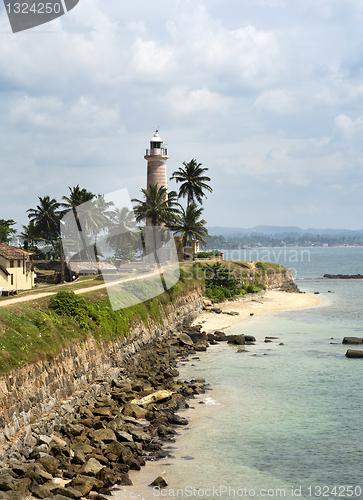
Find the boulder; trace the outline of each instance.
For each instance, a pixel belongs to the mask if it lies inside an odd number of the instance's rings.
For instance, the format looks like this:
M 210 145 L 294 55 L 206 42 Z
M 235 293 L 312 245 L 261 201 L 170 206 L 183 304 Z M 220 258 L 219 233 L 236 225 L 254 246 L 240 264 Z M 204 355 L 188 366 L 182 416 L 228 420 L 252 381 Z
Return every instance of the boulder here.
M 346 353 L 346 357 L 351 358 L 363 358 L 363 350 L 358 350 L 348 349 Z
M 200 342 L 196 342 L 198 343 L 194 344 L 194 350 L 198 352 L 202 351 L 206 351 L 208 346 L 209 345 L 207 341 L 202 341 Z
M 226 341 L 227 339 L 225 333 L 222 331 L 218 331 L 214 332 L 214 340 L 219 341 Z
M 103 428 L 94 431 L 90 433 L 90 436 L 94 439 L 98 441 L 103 441 L 101 442 L 108 443 L 114 441 L 116 441 L 116 436 L 113 430 L 109 428 Z
M 187 335 L 191 338 L 194 343 L 197 343 L 203 341 L 208 341 L 208 338 L 206 332 L 188 332 L 189 333 Z
M 78 499 L 82 497 L 82 493 L 81 493 L 77 490 L 69 486 L 65 486 L 67 487 L 58 487 L 53 493 L 57 495 L 61 495 L 68 498 L 74 499 Z
M 363 338 L 353 337 L 344 337 L 342 343 L 345 344 L 363 344 Z
M 124 415 L 136 418 L 142 418 L 146 415 L 146 410 L 135 404 L 130 403 L 126 403 L 128 404 L 125 404 L 122 411 Z
M 239 334 L 241 335 L 230 335 L 228 338 L 228 344 L 240 345 L 244 345 L 245 343 L 245 335 L 243 334 Z
M 172 391 L 164 390 L 159 390 L 139 400 L 135 399 L 131 401 L 132 406 L 133 405 L 144 406 L 150 405 L 149 404 L 153 403 L 167 399 L 171 397 L 173 393 Z
M 246 335 L 245 336 L 245 341 L 248 342 L 256 342 L 256 338 L 254 336 Z
M 82 474 L 86 476 L 95 476 L 101 471 L 104 466 L 99 461 L 94 458 L 90 458 L 82 467 L 80 470 L 80 474 Z
M 168 485 L 165 480 L 162 476 L 158 476 L 149 486 L 159 488 L 159 489 L 164 488 Z
M 59 460 L 50 455 L 46 455 L 42 457 L 37 461 L 44 467 L 44 468 L 48 473 L 54 476 L 57 472 L 60 464 Z
M 87 476 L 79 475 L 72 479 L 72 481 L 66 486 L 69 486 L 80 492 L 83 496 L 87 496 L 95 485 L 96 486 L 102 487 L 102 485 L 104 485 L 94 478 Z
M 193 347 L 194 343 L 190 336 L 189 335 L 185 333 L 181 333 L 179 337 L 179 342 L 183 345 L 185 345 Z

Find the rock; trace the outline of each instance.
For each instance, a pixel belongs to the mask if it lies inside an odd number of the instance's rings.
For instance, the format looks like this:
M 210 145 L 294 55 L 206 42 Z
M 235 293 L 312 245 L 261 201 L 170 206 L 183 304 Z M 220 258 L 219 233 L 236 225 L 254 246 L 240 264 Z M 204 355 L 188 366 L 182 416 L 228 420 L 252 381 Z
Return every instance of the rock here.
M 190 332 L 188 331 L 187 335 L 191 338 L 194 343 L 197 343 L 203 341 L 208 341 L 208 338 L 206 333 L 204 332 Z
M 82 467 L 79 473 L 87 476 L 96 476 L 104 466 L 99 461 L 94 458 L 90 458 Z
M 344 337 L 342 343 L 345 344 L 363 344 L 363 338 L 353 337 Z
M 256 342 L 256 338 L 254 336 L 246 335 L 245 336 L 245 341 L 248 342 Z
M 149 486 L 154 487 L 161 489 L 164 488 L 168 485 L 165 480 L 162 476 L 158 476 Z
M 55 443 L 61 450 L 63 450 L 67 449 L 67 442 L 64 440 L 55 435 L 52 435 L 52 439 L 51 444 Z
M 45 470 L 50 474 L 54 476 L 57 472 L 60 464 L 59 460 L 50 455 L 45 455 L 38 460 L 39 463 L 41 463 Z
M 240 345 L 244 345 L 245 343 L 245 335 L 243 334 L 239 334 L 241 335 L 230 335 L 228 338 L 228 344 Z
M 348 349 L 346 353 L 346 357 L 351 358 L 363 358 L 363 350 L 356 350 Z
M 38 497 L 39 498 L 43 499 L 50 496 L 53 496 L 53 492 L 57 489 L 58 489 L 58 485 L 57 485 L 51 481 L 43 484 L 39 484 L 35 482 L 32 483 L 29 488 L 32 494 Z
M 193 347 L 194 343 L 190 336 L 189 335 L 185 333 L 181 333 L 179 337 L 179 342 L 183 345 L 185 345 Z
M 108 443 L 117 440 L 116 436 L 113 430 L 109 428 L 104 428 L 106 429 L 99 429 L 94 431 L 90 433 L 90 436 L 94 439 L 98 441 L 103 441 L 101 442 Z
M 58 487 L 53 493 L 57 495 L 61 495 L 64 497 L 70 498 L 73 499 L 77 499 L 82 497 L 82 493 L 81 493 L 77 490 L 69 486 L 65 486 L 67 487 Z
M 115 433 L 117 437 L 117 440 L 122 443 L 123 442 L 133 442 L 133 438 L 131 434 L 127 432 L 121 431 L 116 430 Z
M 169 423 L 175 425 L 188 425 L 188 420 L 176 414 L 169 414 L 167 415 L 168 421 Z
M 223 313 L 231 316 L 235 316 L 239 315 L 239 312 L 234 311 L 231 311 Z
M 226 341 L 227 339 L 225 333 L 222 331 L 218 331 L 214 332 L 214 340 L 219 341 Z
M 0 491 L 9 491 L 14 489 L 15 488 L 15 484 L 14 479 L 10 474 L 6 473 L 0 475 Z
M 97 485 L 98 482 L 102 488 L 102 483 L 100 483 L 94 478 L 86 476 L 80 475 L 74 478 L 67 486 L 69 487 L 69 486 L 80 492 L 83 496 L 87 496 L 89 494 L 93 487 Z
M 314 294 L 320 294 L 320 292 L 314 292 Z
M 195 344 L 194 345 L 194 350 L 198 352 L 206 351 L 208 346 L 208 342 L 199 342 Z
M 148 442 L 152 439 L 150 435 L 147 433 L 139 429 L 136 429 L 132 430 L 132 435 L 135 441 L 144 441 Z
M 131 401 L 131 404 L 141 406 L 146 406 L 150 404 L 155 402 L 160 401 L 167 399 L 171 397 L 173 393 L 172 391 L 165 390 L 161 390 L 159 391 L 153 392 L 153 393 L 139 400 L 135 399 Z
M 210 309 L 212 310 L 211 311 L 217 314 L 221 314 L 223 312 L 221 308 L 214 307 Z
M 122 411 L 124 415 L 129 416 L 136 418 L 142 418 L 146 415 L 146 410 L 137 405 L 129 403 L 128 403 L 126 404 L 125 404 Z

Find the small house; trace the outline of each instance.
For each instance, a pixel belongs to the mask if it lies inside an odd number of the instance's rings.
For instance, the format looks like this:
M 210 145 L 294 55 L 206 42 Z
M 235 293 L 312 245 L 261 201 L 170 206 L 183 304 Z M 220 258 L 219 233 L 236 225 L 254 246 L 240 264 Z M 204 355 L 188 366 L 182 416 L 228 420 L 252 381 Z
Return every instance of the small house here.
M 21 290 L 30 290 L 34 285 L 34 273 L 32 270 L 32 265 L 31 256 L 33 252 L 26 251 L 0 242 L 0 291 L 7 293 L 15 293 Z

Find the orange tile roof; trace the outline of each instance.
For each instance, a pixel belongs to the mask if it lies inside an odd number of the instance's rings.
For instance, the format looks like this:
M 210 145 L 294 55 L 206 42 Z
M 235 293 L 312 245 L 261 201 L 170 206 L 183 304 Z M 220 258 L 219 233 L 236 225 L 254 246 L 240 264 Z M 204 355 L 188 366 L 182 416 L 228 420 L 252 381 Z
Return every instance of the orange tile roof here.
M 4 243 L 0 243 L 0 256 L 4 257 L 4 258 L 9 260 L 16 259 L 21 259 L 25 256 L 26 260 L 28 259 L 27 258 L 30 253 L 22 250 L 18 248 L 8 245 Z

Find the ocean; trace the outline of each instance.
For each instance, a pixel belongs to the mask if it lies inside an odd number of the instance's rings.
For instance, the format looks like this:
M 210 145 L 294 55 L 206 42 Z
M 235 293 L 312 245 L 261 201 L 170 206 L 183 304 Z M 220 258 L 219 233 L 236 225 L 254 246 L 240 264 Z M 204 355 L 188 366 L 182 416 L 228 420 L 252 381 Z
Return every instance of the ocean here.
M 363 308 L 363 280 L 334 280 L 323 278 L 323 274 L 363 274 L 363 247 L 328 248 L 258 249 L 259 255 L 229 255 L 232 259 L 279 262 L 291 269 L 299 288 L 306 292 L 319 292 L 323 305 L 314 308 L 255 316 L 230 328 L 229 334 L 245 333 L 257 337 L 256 345 L 247 347 L 243 353 L 238 346 L 230 346 L 223 343 L 210 347 L 206 353 L 198 353 L 199 360 L 191 359 L 179 367 L 181 379 L 203 377 L 210 384 L 208 392 L 190 403 L 191 408 L 179 413 L 190 419 L 189 427 L 180 429 L 178 438 L 170 450 L 172 457 L 147 465 L 143 471 L 132 473 L 133 487 L 122 487 L 115 495 L 115 499 L 188 498 L 217 499 L 265 497 L 270 498 L 360 498 L 363 494 L 363 466 L 362 425 L 363 388 L 362 380 L 363 360 L 345 358 L 346 347 L 341 343 L 344 336 L 363 336 L 362 314 Z M 168 487 L 161 492 L 146 486 L 160 474 L 167 480 Z M 277 337 L 268 343 L 264 342 L 265 336 Z

